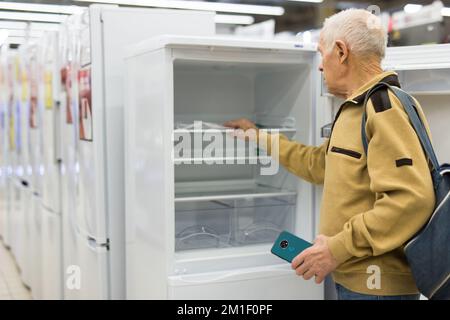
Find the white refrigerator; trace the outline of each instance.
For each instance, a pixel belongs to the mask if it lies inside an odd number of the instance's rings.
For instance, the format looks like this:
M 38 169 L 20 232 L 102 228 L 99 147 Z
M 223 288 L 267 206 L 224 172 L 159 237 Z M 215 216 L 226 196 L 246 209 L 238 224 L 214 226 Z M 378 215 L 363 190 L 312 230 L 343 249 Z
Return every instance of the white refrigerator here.
M 67 54 L 62 53 L 61 69 L 66 81 L 61 86 L 61 130 L 62 162 L 61 170 L 63 197 L 62 209 L 64 246 L 63 251 L 64 297 L 71 299 L 125 299 L 124 191 L 123 138 L 123 58 L 126 47 L 136 42 L 161 33 L 171 33 L 209 35 L 214 34 L 214 13 L 188 11 L 137 9 L 93 5 L 81 16 L 71 18 L 67 23 L 73 26 L 66 28 Z
M 55 31 L 45 33 L 41 40 L 39 46 L 39 84 L 38 88 L 39 102 L 38 107 L 41 123 L 40 129 L 42 142 L 41 146 L 42 168 L 41 177 L 42 181 L 41 202 L 42 232 L 41 246 L 42 258 L 42 299 L 63 299 L 62 250 L 62 232 L 60 178 L 60 167 L 59 122 L 59 86 L 60 82 L 59 55 L 59 33 Z
M 306 143 L 315 144 L 317 139 L 315 106 L 320 93 L 319 89 L 318 57 L 314 49 L 306 49 L 295 43 L 224 38 L 164 36 L 143 42 L 133 47 L 126 58 L 127 69 L 125 118 L 126 124 L 126 219 L 127 297 L 138 299 L 323 299 L 323 286 L 297 277 L 289 265 L 270 253 L 272 243 L 282 230 L 290 230 L 311 241 L 314 236 L 316 206 L 314 188 L 285 171 L 260 150 L 254 151 L 255 145 L 241 146 L 220 126 L 224 121 L 242 117 L 250 118 L 264 128 L 273 129 Z M 211 127 L 216 129 L 223 142 L 218 143 L 212 156 L 207 153 L 209 137 L 203 136 L 202 130 Z M 180 152 L 179 144 L 189 140 Z M 200 128 L 194 124 L 199 121 L 204 122 Z M 246 154 L 237 153 L 243 148 Z
M 29 124 L 30 118 L 30 83 L 29 78 L 28 49 L 25 47 L 19 49 L 14 61 L 15 67 L 15 80 L 16 104 L 19 109 L 16 122 L 19 124 L 16 128 L 17 140 L 16 149 L 18 153 L 17 158 L 19 166 L 20 198 L 20 210 L 17 216 L 17 221 L 14 232 L 18 235 L 19 239 L 17 250 L 16 260 L 20 269 L 22 282 L 27 286 L 31 286 L 31 273 L 32 267 L 30 266 L 32 250 L 30 249 L 34 243 L 34 239 L 31 236 L 31 213 L 32 190 L 31 186 L 32 170 L 30 164 L 29 134 L 30 130 Z
M 42 223 L 43 219 L 42 201 L 43 181 L 44 170 L 42 153 L 43 149 L 43 144 L 42 99 L 40 95 L 40 79 L 42 74 L 42 70 L 40 62 L 41 56 L 41 48 L 39 43 L 32 43 L 22 46 L 26 56 L 27 69 L 28 71 L 27 77 L 28 115 L 26 124 L 28 135 L 29 169 L 31 175 L 29 185 L 32 194 L 29 207 L 30 244 L 29 251 L 29 260 L 31 264 L 31 291 L 33 299 L 44 299 L 43 292 L 43 287 L 44 283 L 43 278 L 45 271 L 43 267 L 44 260 L 43 255 L 43 227 Z
M 301 43 L 194 37 L 165 36 L 147 40 L 130 49 L 126 58 L 125 143 L 127 298 L 140 299 L 324 299 L 324 287 L 296 276 L 288 264 L 273 256 L 269 251 L 280 230 L 289 230 L 308 240 L 313 240 L 317 232 L 322 189 L 299 179 L 281 169 L 274 175 L 261 175 L 266 155 L 261 152 L 257 163 L 249 163 L 253 154 L 249 152 L 244 157 L 248 163 L 237 164 L 238 153 L 226 153 L 234 144 L 215 145 L 219 153 L 202 153 L 198 151 L 214 141 L 210 136 L 202 136 L 207 128 L 212 128 L 228 142 L 227 130 L 219 127 L 223 121 L 239 117 L 252 119 L 262 127 L 275 129 L 302 143 L 320 145 L 329 134 L 329 126 L 343 101 L 328 94 L 318 67 L 320 57 L 314 49 L 303 48 Z M 450 109 L 446 105 L 450 91 L 450 45 L 393 48 L 388 50 L 384 67 L 398 71 L 403 88 L 418 97 L 429 120 L 437 153 L 441 162 L 450 162 L 450 143 L 445 134 L 445 127 L 450 117 Z M 230 164 L 207 165 L 212 161 L 228 160 Z M 195 128 L 196 121 L 203 121 L 203 125 Z M 425 63 L 421 57 L 429 57 Z
M 8 201 L 7 194 L 8 155 L 8 98 L 9 94 L 8 71 L 8 45 L 5 44 L 0 47 L 0 239 L 2 239 L 4 243 L 7 242 L 7 220 Z

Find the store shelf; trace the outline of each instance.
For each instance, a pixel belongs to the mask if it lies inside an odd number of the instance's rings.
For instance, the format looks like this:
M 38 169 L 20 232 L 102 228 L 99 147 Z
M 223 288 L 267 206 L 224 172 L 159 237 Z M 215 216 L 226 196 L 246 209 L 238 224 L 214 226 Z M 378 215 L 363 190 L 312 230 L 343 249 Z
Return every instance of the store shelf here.
M 211 128 L 207 129 L 174 129 L 174 134 L 180 134 L 184 133 L 195 134 L 212 133 L 211 132 L 224 134 L 228 134 L 232 135 L 235 130 L 236 129 L 220 129 Z M 274 131 L 278 132 L 282 134 L 294 134 L 298 131 L 294 128 L 272 127 L 270 127 L 258 126 L 259 129 L 265 130 L 269 132 L 274 132 Z

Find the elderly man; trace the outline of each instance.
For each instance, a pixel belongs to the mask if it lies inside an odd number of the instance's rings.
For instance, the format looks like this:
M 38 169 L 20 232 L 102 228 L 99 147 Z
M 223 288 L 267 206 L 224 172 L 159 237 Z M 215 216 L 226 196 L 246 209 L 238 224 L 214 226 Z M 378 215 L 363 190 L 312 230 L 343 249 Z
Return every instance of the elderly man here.
M 334 121 L 331 137 L 321 146 L 307 146 L 281 137 L 279 143 L 279 162 L 292 173 L 312 183 L 324 185 L 320 223 L 320 233 L 312 247 L 304 251 L 293 260 L 292 266 L 297 274 L 307 280 L 314 277 L 318 284 L 331 272 L 336 284 L 338 299 L 419 299 L 418 291 L 403 251 L 403 246 L 428 220 L 433 210 L 435 198 L 427 160 L 424 154 L 419 141 L 399 100 L 386 89 L 380 89 L 371 96 L 366 106 L 367 115 L 366 132 L 369 142 L 367 157 L 364 151 L 361 136 L 361 125 L 364 100 L 368 91 L 381 81 L 400 87 L 395 72 L 383 72 L 380 61 L 384 58 L 388 35 L 381 27 L 378 18 L 367 11 L 352 9 L 338 13 L 325 21 L 318 48 L 322 56 L 322 62 L 318 69 L 323 73 L 329 92 L 345 99 Z M 255 125 L 245 118 L 225 123 L 228 127 L 244 129 L 256 129 Z M 420 117 L 427 123 L 419 106 Z M 267 138 L 261 131 L 258 138 Z

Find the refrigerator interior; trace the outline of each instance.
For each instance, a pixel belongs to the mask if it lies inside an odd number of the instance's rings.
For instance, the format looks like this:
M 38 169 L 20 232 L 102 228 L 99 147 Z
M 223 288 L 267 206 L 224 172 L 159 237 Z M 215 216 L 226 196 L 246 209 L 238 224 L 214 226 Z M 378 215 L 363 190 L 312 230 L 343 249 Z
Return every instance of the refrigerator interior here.
M 293 232 L 298 231 L 301 216 L 309 213 L 303 211 L 300 194 L 311 196 L 311 188 L 281 168 L 275 175 L 263 175 L 261 170 L 270 166 L 269 156 L 255 144 L 231 137 L 231 130 L 220 127 L 225 121 L 240 118 L 247 118 L 257 123 L 259 127 L 269 130 L 275 129 L 289 137 L 304 141 L 311 141 L 310 123 L 313 97 L 315 93 L 312 80 L 312 65 L 307 63 L 260 63 L 257 59 L 244 62 L 236 61 L 201 61 L 185 59 L 174 60 L 173 70 L 174 86 L 174 114 L 175 150 L 178 143 L 177 134 L 187 133 L 191 144 L 191 150 L 184 149 L 189 155 L 175 151 L 175 256 L 176 262 L 175 273 L 192 273 L 281 263 L 268 252 L 273 242 L 281 231 L 286 230 Z M 214 141 L 215 151 L 208 155 L 211 161 L 229 161 L 234 164 L 195 164 L 194 161 L 205 161 L 201 150 L 211 143 L 202 131 L 209 126 L 216 129 L 220 139 Z M 198 257 L 214 256 L 224 260 L 214 266 L 202 264 L 188 266 Z M 202 121 L 205 127 L 197 131 L 193 126 L 195 121 Z

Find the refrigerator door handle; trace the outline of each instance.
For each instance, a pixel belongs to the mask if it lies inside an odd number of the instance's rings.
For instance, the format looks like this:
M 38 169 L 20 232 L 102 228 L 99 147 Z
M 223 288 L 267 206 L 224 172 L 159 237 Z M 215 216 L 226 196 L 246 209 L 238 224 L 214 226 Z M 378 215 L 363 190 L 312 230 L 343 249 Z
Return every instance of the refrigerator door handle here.
M 295 272 L 289 267 L 279 266 L 273 267 L 268 266 L 268 267 L 249 268 L 228 272 L 218 272 L 204 273 L 193 275 L 185 275 L 173 276 L 169 277 L 169 282 L 173 285 L 182 285 L 210 283 L 226 281 L 234 281 L 258 278 L 267 277 L 285 276 L 290 275 L 295 275 Z

